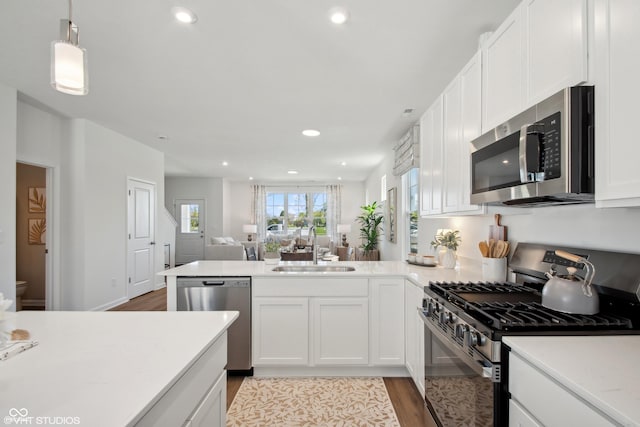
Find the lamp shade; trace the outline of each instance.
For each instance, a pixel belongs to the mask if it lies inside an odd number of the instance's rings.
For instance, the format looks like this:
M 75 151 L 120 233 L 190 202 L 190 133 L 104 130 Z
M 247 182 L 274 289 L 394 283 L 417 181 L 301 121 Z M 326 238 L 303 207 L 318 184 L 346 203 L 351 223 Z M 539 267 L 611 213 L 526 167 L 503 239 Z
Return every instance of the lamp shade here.
M 61 92 L 73 95 L 86 95 L 88 92 L 88 71 L 86 50 L 68 41 L 60 40 L 52 42 L 51 49 L 51 83 L 52 87 Z
M 343 234 L 352 232 L 351 231 L 351 224 L 338 224 L 337 227 L 337 232 Z
M 255 224 L 244 224 L 243 227 L 243 232 L 246 233 L 257 233 L 257 225 Z

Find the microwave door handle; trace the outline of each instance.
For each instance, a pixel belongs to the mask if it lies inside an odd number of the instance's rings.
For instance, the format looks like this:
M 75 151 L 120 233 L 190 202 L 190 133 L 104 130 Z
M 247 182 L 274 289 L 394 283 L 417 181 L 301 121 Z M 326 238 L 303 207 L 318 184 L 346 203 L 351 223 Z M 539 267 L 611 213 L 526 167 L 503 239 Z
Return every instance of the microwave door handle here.
M 540 151 L 540 137 L 542 133 L 539 128 L 540 125 L 525 125 L 521 127 L 519 142 L 519 159 L 520 177 L 521 183 L 535 182 L 536 175 L 539 171 Z

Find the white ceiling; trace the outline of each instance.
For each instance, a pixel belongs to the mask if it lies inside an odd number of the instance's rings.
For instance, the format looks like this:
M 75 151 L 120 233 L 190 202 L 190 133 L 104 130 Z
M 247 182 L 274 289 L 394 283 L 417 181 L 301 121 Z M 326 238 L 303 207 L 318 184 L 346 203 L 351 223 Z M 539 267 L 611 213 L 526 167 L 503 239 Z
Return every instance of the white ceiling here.
M 520 0 L 161 0 L 74 0 L 73 19 L 80 29 L 80 45 L 88 50 L 90 91 L 84 98 L 58 93 L 49 86 L 50 43 L 59 37 L 59 20 L 68 17 L 68 0 L 3 0 L 0 33 L 0 81 L 66 116 L 86 118 L 166 153 L 166 175 L 222 177 L 246 181 L 250 175 L 260 182 L 364 180 L 391 150 L 395 141 L 409 128 L 477 49 L 479 35 L 496 28 Z M 198 15 L 198 22 L 191 26 L 175 22 L 169 10 L 176 5 L 189 7 Z M 352 19 L 342 27 L 328 21 L 328 10 L 337 5 L 348 8 Z M 323 133 L 315 139 L 300 135 L 303 129 L 316 128 Z M 411 118 L 401 115 L 407 107 L 417 110 Z M 299 175 L 287 175 L 287 169 L 299 169 Z M 169 138 L 160 142 L 160 134 Z

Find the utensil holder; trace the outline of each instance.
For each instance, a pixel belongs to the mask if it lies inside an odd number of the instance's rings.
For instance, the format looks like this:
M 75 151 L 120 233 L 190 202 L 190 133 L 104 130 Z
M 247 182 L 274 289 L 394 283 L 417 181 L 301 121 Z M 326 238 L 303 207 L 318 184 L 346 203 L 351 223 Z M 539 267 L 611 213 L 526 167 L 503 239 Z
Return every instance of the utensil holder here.
M 507 272 L 507 257 L 499 258 L 490 258 L 482 257 L 482 270 L 483 280 L 487 281 L 498 282 L 502 282 L 506 280 Z

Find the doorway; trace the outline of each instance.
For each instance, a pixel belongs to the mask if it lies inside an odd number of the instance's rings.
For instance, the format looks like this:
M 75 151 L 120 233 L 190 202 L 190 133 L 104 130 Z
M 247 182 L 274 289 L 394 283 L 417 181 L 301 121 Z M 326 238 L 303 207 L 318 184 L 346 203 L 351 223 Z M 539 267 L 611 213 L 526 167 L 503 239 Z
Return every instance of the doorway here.
M 179 199 L 175 201 L 175 217 L 178 222 L 178 227 L 176 235 L 176 248 L 175 261 L 176 265 L 183 264 L 204 259 L 204 243 L 205 209 L 204 200 L 200 199 Z
M 128 286 L 127 293 L 129 299 L 133 298 L 154 290 L 155 231 L 155 184 L 134 179 L 128 179 L 128 231 L 127 264 Z
M 16 310 L 43 310 L 51 308 L 47 296 L 51 294 L 51 285 L 50 281 L 51 261 L 48 254 L 51 243 L 50 233 L 47 232 L 50 225 L 52 199 L 51 168 L 16 162 Z

